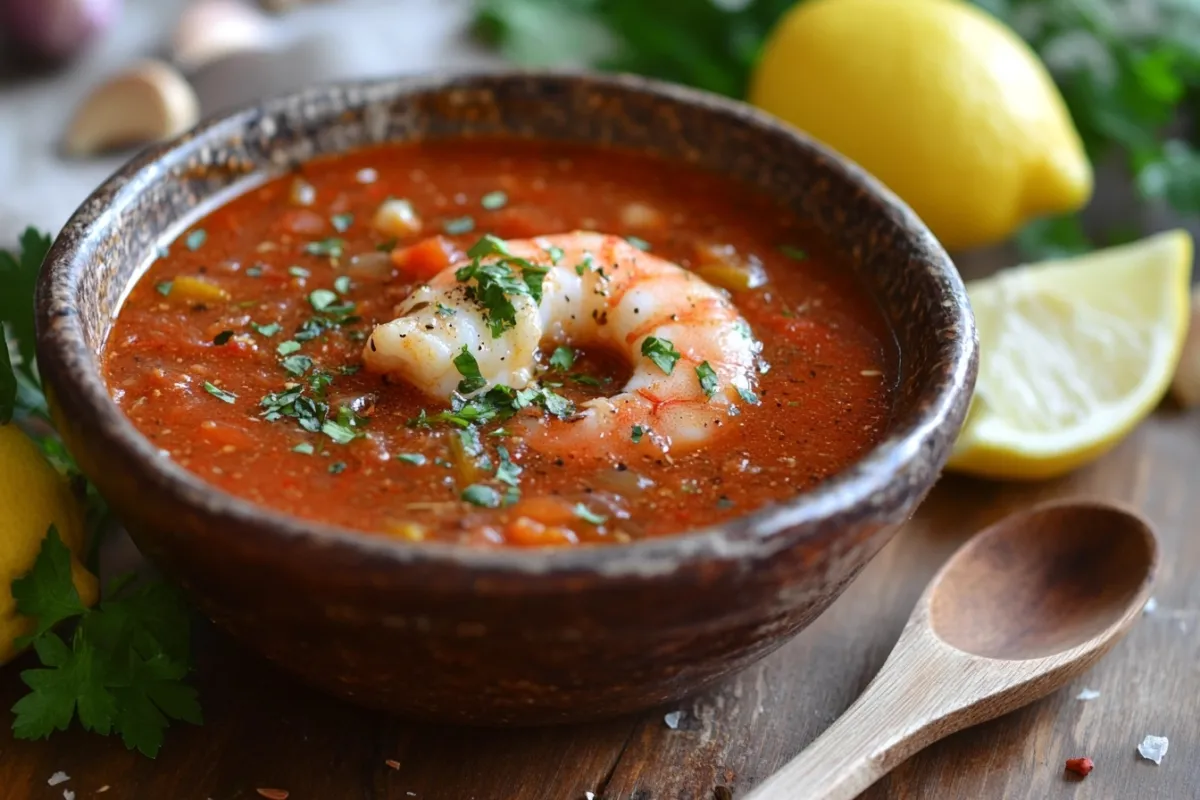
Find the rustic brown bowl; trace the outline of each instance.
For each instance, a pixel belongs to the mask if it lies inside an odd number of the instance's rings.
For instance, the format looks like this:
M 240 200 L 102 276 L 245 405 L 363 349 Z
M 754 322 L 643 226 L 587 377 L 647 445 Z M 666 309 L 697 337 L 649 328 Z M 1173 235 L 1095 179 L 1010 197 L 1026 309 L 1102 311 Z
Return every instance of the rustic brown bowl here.
M 677 699 L 770 653 L 820 614 L 908 517 L 936 480 L 967 410 L 977 366 L 977 339 L 964 287 L 946 253 L 909 209 L 861 169 L 762 113 L 715 96 L 634 78 L 554 73 L 513 73 L 390 80 L 311 89 L 210 120 L 182 139 L 145 151 L 97 190 L 75 214 L 54 245 L 37 287 L 38 357 L 59 429 L 82 467 L 117 511 L 144 554 L 181 584 L 201 610 L 236 637 L 305 681 L 356 702 L 428 719 L 483 724 L 540 724 L 612 716 Z M 310 157 L 378 142 L 502 134 L 618 145 L 688 162 L 748 182 L 816 222 L 874 295 L 894 329 L 902 357 L 894 417 L 886 439 L 849 469 L 809 492 L 731 522 L 678 536 L 625 545 L 545 551 L 489 551 L 444 544 L 410 544 L 305 521 L 258 507 L 212 487 L 166 458 L 128 422 L 108 395 L 98 358 L 126 292 L 157 251 L 212 206 Z

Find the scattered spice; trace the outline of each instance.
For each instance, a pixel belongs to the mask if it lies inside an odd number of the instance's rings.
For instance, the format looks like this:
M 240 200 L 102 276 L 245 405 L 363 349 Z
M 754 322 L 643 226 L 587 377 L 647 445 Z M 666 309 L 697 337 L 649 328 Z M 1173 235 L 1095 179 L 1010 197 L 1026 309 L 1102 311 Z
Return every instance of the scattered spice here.
M 1077 774 L 1085 778 L 1094 768 L 1094 763 L 1090 758 L 1084 757 L 1079 758 L 1071 758 L 1066 760 L 1065 765 L 1066 770 Z
M 52 787 L 71 780 L 68 774 L 62 771 L 57 771 L 47 780 L 47 784 Z

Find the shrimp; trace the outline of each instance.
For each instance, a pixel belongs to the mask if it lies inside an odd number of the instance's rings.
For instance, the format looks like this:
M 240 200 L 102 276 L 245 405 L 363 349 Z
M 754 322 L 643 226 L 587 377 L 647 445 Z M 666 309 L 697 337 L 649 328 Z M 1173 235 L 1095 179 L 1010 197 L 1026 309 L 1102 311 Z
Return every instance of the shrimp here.
M 537 451 L 568 457 L 694 450 L 714 440 L 743 403 L 758 402 L 753 390 L 761 345 L 726 293 L 682 267 L 641 250 L 617 236 L 579 231 L 502 243 L 506 253 L 544 271 L 539 301 L 531 294 L 511 293 L 511 324 L 500 327 L 472 288 L 455 277 L 461 263 L 441 272 L 397 306 L 397 318 L 375 328 L 362 354 L 367 370 L 406 380 L 430 396 L 448 398 L 462 378 L 454 358 L 466 348 L 475 358 L 486 386 L 505 385 L 519 390 L 536 381 L 539 346 L 544 342 L 604 345 L 626 356 L 634 371 L 619 393 L 586 401 L 570 418 L 526 420 L 526 443 Z

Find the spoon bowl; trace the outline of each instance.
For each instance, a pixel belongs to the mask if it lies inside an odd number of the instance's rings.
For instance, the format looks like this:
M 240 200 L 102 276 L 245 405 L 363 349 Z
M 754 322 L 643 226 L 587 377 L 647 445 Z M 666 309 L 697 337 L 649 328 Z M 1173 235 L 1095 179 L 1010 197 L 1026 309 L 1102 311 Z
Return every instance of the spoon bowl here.
M 920 749 L 956 731 L 989 720 L 1044 697 L 1086 670 L 1118 641 L 1137 618 L 1148 599 L 1158 560 L 1156 537 L 1149 523 L 1133 512 L 1097 500 L 1046 504 L 1012 515 L 973 537 L 951 557 L 927 587 L 882 669 L 856 702 L 816 741 L 750 794 L 746 800 L 850 800 Z
M 929 589 L 930 626 L 934 635 L 952 647 L 973 655 L 995 659 L 1024 660 L 1051 656 L 1083 645 L 1126 617 L 1131 607 L 1145 604 L 1144 594 L 1158 558 L 1155 537 L 1148 523 L 1134 513 L 1103 503 L 1074 502 L 1037 507 L 1008 517 L 973 537 L 943 568 Z

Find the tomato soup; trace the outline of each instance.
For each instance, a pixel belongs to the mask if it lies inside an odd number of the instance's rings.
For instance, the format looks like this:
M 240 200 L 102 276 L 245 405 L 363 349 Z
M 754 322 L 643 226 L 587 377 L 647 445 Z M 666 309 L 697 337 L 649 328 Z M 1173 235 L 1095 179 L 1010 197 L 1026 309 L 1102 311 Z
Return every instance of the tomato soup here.
M 111 394 L 134 425 L 168 457 L 214 486 L 257 504 L 296 516 L 404 540 L 460 542 L 488 547 L 599 544 L 672 534 L 719 522 L 811 489 L 856 460 L 879 440 L 888 424 L 897 369 L 895 340 L 871 300 L 816 232 L 770 199 L 721 177 L 648 156 L 572 145 L 497 140 L 388 146 L 316 161 L 233 200 L 192 227 L 160 255 L 129 294 L 106 346 L 104 368 Z M 523 403 L 506 387 L 475 394 L 467 363 L 453 362 L 465 381 L 448 397 L 433 397 L 398 376 L 382 376 L 363 368 L 363 352 L 376 326 L 394 319 L 396 306 L 440 272 L 469 263 L 478 244 L 582 231 L 620 235 L 641 250 L 692 271 L 730 298 L 760 349 L 752 388 L 722 410 L 721 425 L 703 445 L 681 451 L 666 440 L 632 455 L 603 438 L 552 454 L 530 446 L 529 430 L 554 416 L 567 417 L 592 399 L 621 393 L 640 356 L 578 342 L 542 341 L 534 381 Z M 654 423 L 629 425 L 630 440 L 653 435 Z

